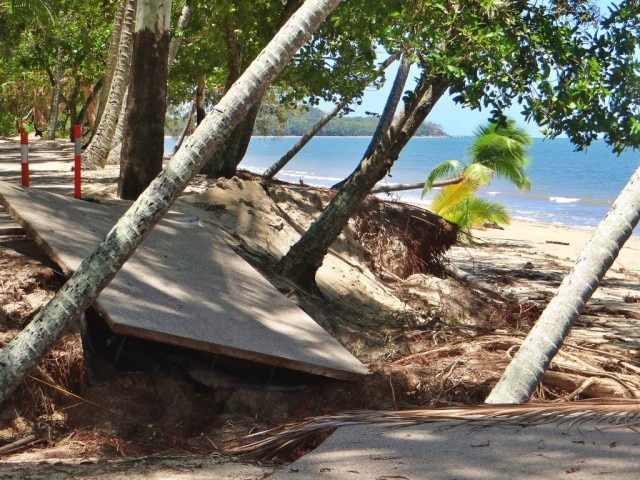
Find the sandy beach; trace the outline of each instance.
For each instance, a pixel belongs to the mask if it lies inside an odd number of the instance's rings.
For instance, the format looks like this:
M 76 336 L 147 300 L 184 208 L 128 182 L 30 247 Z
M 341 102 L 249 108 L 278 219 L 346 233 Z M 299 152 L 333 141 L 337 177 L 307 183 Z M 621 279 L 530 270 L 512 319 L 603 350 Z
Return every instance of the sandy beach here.
M 584 247 L 592 237 L 595 229 L 520 220 L 512 220 L 510 224 L 499 229 L 491 228 L 474 230 L 475 237 L 494 249 L 505 260 L 510 257 L 515 267 L 528 262 L 544 261 L 551 257 L 564 264 L 573 264 Z M 620 252 L 611 269 L 619 273 L 640 271 L 640 238 L 637 227 L 633 235 L 629 238 Z

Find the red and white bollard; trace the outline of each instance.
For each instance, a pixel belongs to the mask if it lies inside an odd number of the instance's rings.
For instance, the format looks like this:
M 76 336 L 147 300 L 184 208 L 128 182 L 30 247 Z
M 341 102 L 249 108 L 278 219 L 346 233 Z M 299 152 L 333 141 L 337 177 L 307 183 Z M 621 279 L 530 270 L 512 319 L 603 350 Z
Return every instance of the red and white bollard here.
M 81 199 L 81 156 L 82 134 L 81 125 L 74 125 L 75 154 L 74 161 L 74 198 Z
M 25 129 L 21 121 L 20 130 L 21 158 L 21 178 L 23 187 L 29 187 L 29 163 L 28 156 L 29 156 L 28 149 L 29 151 L 28 142 L 28 133 Z

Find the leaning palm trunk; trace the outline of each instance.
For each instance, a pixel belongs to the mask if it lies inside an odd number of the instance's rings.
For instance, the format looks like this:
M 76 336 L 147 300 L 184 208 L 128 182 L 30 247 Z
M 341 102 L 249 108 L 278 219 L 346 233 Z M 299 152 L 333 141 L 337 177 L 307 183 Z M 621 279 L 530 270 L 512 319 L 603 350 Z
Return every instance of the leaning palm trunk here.
M 367 158 L 373 155 L 375 150 L 382 141 L 389 130 L 395 117 L 395 113 L 402 96 L 411 65 L 407 55 L 403 54 L 398 70 L 384 108 L 375 131 L 365 152 L 362 158 Z M 354 175 L 355 171 L 345 179 L 332 186 L 332 189 L 339 189 Z M 359 164 L 356 171 L 360 168 Z
M 183 38 L 182 34 L 180 34 L 171 39 L 169 47 L 168 60 L 168 71 L 170 72 L 176 57 Z M 176 32 L 182 32 L 187 26 L 191 17 L 191 7 L 186 2 L 182 9 L 181 14 L 175 27 Z
M 37 364 L 70 323 L 79 316 L 96 298 L 101 290 L 105 287 L 169 208 L 201 166 L 202 161 L 215 152 L 252 107 L 253 98 L 260 97 L 271 82 L 276 78 L 296 52 L 336 7 L 341 0 L 309 0 L 296 12 L 234 85 L 183 147 L 115 225 L 106 237 L 80 265 L 77 270 L 25 329 L 0 351 L 0 404 L 18 384 Z
M 424 181 L 420 183 L 403 184 L 381 185 L 372 189 L 371 194 L 385 193 L 389 193 L 398 191 L 417 190 L 417 189 L 424 190 Z M 465 178 L 461 176 L 452 179 L 435 182 L 430 186 L 433 188 L 437 188 L 450 185 L 456 184 L 462 182 Z
M 104 78 L 104 83 L 101 89 L 98 105 L 98 110 L 96 114 L 94 127 L 92 127 L 90 142 L 95 134 L 95 126 L 99 124 L 105 109 L 115 72 L 118 59 L 118 52 L 120 47 L 121 35 L 124 20 L 128 1 L 123 0 L 114 18 L 114 23 L 108 55 L 108 62 L 107 71 Z
M 315 289 L 315 276 L 323 261 L 331 244 L 335 241 L 361 203 L 376 183 L 386 175 L 402 150 L 448 87 L 448 82 L 441 77 L 427 78 L 425 74 L 416 88 L 414 98 L 407 103 L 404 111 L 397 115 L 386 135 L 381 140 L 371 156 L 363 159 L 358 167 L 317 219 L 311 225 L 305 234 L 296 242 L 276 266 L 282 274 L 302 288 L 309 290 Z
M 82 167 L 96 168 L 105 166 L 122 107 L 125 96 L 131 64 L 132 38 L 135 26 L 135 17 L 137 0 L 124 0 L 128 2 L 122 27 L 116 67 L 104 112 L 98 125 L 94 137 L 82 157 Z
M 116 127 L 114 131 L 110 148 L 106 160 L 106 164 L 116 165 L 120 162 L 125 125 L 125 119 L 127 103 L 128 90 L 127 88 L 122 104 Z
M 606 216 L 598 226 L 593 236 L 579 256 L 574 266 L 560 286 L 556 295 L 551 301 L 525 339 L 519 350 L 486 400 L 487 403 L 520 403 L 528 400 L 536 388 L 549 365 L 585 305 L 616 258 L 621 248 L 632 233 L 640 218 L 640 168 L 638 168 L 620 194 Z
M 343 98 L 335 107 L 316 122 L 278 161 L 271 166 L 263 173 L 263 177 L 268 180 L 270 180 L 284 168 L 288 163 L 323 127 L 339 113 L 342 109 L 348 105 L 350 98 Z
M 390 93 L 375 131 L 365 152 L 362 157 L 370 157 L 383 137 L 391 126 L 396 111 L 402 97 L 411 66 L 411 63 L 406 53 L 403 53 L 401 58 L 399 67 Z

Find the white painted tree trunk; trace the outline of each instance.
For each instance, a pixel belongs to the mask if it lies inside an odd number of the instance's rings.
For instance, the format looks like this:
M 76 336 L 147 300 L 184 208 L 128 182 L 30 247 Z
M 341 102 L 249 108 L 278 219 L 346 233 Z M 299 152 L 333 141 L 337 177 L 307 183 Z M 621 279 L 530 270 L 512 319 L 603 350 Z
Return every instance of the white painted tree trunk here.
M 570 273 L 565 277 L 557 292 L 525 339 L 521 347 L 488 397 L 485 403 L 520 403 L 528 401 L 583 308 L 616 258 L 620 250 L 637 225 L 640 218 L 640 168 L 638 168 L 620 194 L 606 216 L 598 226 L 592 238 L 582 251 Z
M 126 8 L 122 29 L 116 67 L 104 112 L 92 140 L 82 156 L 82 168 L 96 168 L 105 166 L 108 154 L 111 148 L 113 138 L 125 96 L 131 64 L 132 44 L 132 38 L 135 26 L 135 19 L 137 0 L 125 0 L 129 3 Z
M 111 230 L 106 237 L 81 264 L 73 275 L 24 330 L 0 351 L 0 403 L 2 403 L 23 378 L 35 367 L 69 324 L 91 304 L 170 207 L 199 169 L 204 158 L 208 158 L 219 149 L 235 127 L 239 124 L 252 106 L 254 98 L 261 98 L 266 88 L 281 72 L 296 52 L 310 37 L 341 0 L 307 0 L 287 22 L 255 60 L 148 188 L 143 192 Z

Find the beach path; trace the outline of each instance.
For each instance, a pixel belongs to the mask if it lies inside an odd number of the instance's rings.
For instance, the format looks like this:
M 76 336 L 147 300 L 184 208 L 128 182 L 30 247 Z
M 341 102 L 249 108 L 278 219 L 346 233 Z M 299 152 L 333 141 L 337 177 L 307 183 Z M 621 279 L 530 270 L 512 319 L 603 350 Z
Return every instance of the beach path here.
M 181 212 L 178 206 L 165 216 L 99 297 L 96 306 L 116 334 L 152 340 L 315 374 L 344 379 L 352 379 L 367 373 L 367 369 L 311 318 L 283 295 L 229 247 L 216 230 L 201 223 L 197 217 Z M 74 199 L 35 189 L 25 189 L 0 181 L 0 196 L 5 208 L 68 276 L 104 237 L 124 211 L 126 205 L 106 206 Z

